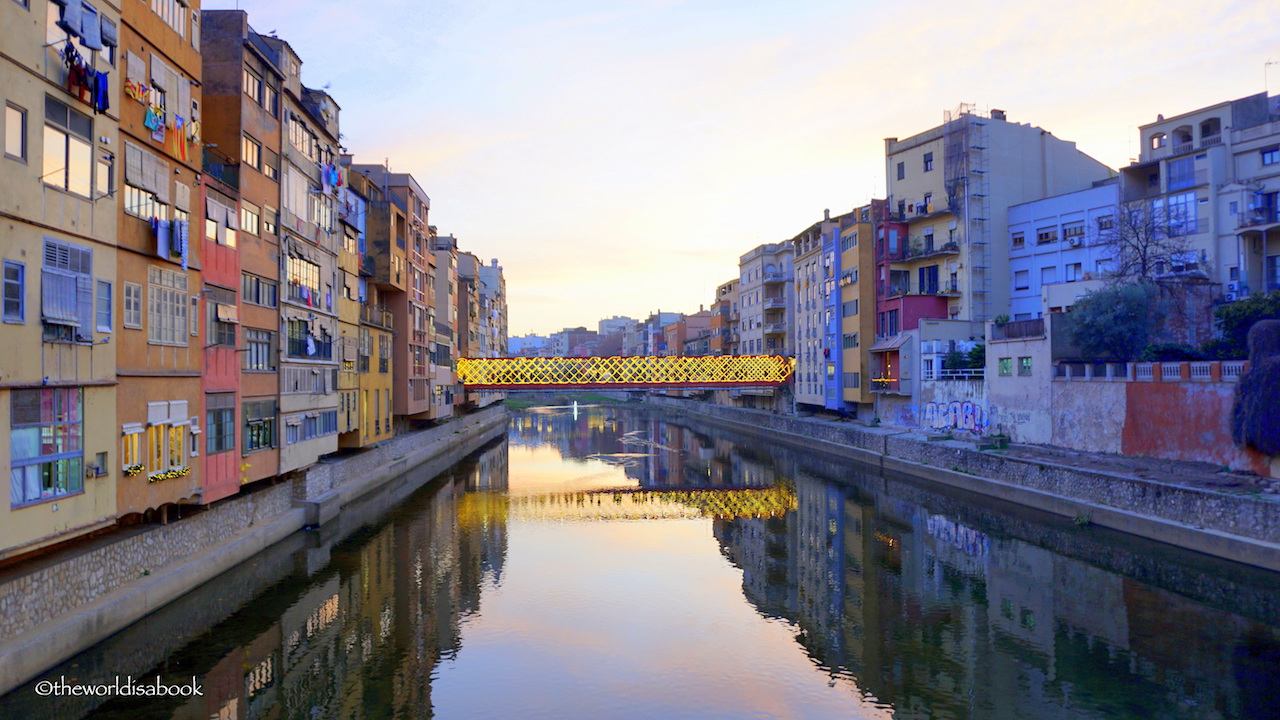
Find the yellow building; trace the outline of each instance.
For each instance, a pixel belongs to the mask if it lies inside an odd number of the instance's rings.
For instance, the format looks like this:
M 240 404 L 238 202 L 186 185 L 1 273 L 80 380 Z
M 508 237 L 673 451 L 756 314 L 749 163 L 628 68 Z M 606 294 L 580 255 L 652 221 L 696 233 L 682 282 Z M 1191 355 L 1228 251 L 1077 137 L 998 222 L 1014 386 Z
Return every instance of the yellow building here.
M 884 201 L 875 201 L 870 205 L 862 206 L 839 218 L 840 267 L 841 274 L 838 280 L 841 305 L 842 398 L 846 408 L 868 417 L 872 414 L 874 406 L 872 390 L 869 350 L 874 338 L 875 328 L 875 264 L 873 233 L 874 209 Z
M 116 486 L 123 476 L 116 413 L 115 344 L 120 328 L 120 289 L 116 280 L 117 211 L 114 196 L 121 167 L 117 142 L 121 84 L 119 76 L 120 7 L 94 0 L 81 6 L 95 11 L 61 18 L 57 4 L 46 2 L 0 4 L 0 92 L 4 153 L 0 160 L 0 259 L 3 265 L 3 314 L 0 332 L 0 453 L 9 466 L 10 499 L 0 507 L 0 559 L 20 555 L 112 524 L 117 516 Z

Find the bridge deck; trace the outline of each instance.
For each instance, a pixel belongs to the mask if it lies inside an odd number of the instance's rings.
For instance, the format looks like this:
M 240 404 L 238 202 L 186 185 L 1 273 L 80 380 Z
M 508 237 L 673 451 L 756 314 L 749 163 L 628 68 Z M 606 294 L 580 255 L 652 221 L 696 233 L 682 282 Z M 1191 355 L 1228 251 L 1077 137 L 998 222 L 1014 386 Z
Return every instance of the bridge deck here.
M 785 382 L 793 371 L 794 359 L 777 356 L 642 356 L 636 357 L 531 358 L 527 357 L 501 358 L 461 358 L 456 362 L 459 381 L 470 390 L 596 389 L 705 388 L 775 387 Z

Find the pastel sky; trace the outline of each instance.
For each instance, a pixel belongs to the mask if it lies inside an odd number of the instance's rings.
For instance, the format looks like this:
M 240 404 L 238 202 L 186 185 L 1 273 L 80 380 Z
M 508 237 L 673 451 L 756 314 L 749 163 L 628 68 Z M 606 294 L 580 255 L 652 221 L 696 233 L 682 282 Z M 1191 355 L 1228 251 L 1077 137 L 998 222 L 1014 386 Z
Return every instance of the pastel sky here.
M 1010 121 L 1039 125 L 1114 168 L 1137 156 L 1137 127 L 1156 118 L 1263 91 L 1268 60 L 1280 60 L 1280 45 L 1268 30 L 1280 26 L 1280 4 L 1270 0 L 1207 3 L 1182 0 L 1080 0 L 1071 3 L 823 0 L 363 0 L 208 0 L 205 9 L 242 8 L 260 33 L 275 31 L 302 55 L 304 83 L 328 89 L 341 106 L 344 143 L 362 163 L 389 160 L 393 171 L 411 173 L 432 197 L 431 223 L 483 259 L 499 258 L 508 283 L 510 334 L 547 333 L 617 314 L 641 318 L 657 310 L 691 312 L 711 303 L 716 285 L 737 276 L 737 257 L 759 244 L 790 238 L 821 218 L 825 207 L 839 213 L 884 194 L 883 138 L 906 137 L 940 124 L 944 112 L 964 102 L 1007 110 Z M 1280 92 L 1280 64 L 1269 67 L 1271 92 Z

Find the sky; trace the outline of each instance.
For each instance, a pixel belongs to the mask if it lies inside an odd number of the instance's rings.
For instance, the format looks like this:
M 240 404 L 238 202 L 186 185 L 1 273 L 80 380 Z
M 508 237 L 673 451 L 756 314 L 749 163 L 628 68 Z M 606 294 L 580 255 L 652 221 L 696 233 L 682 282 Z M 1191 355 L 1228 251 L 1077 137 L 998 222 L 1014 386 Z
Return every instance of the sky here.
M 476 0 L 207 0 L 204 9 L 241 8 L 259 33 L 276 32 L 302 56 L 304 84 L 327 88 L 341 107 L 342 143 L 362 162 L 389 162 L 393 172 L 410 172 L 431 197 L 431 223 L 483 260 L 498 259 L 507 280 L 510 336 L 549 333 L 619 314 L 641 319 L 656 311 L 693 313 L 712 304 L 716 286 L 736 277 L 738 257 L 760 244 L 789 239 L 821 219 L 825 208 L 838 215 L 885 193 L 884 137 L 907 137 L 936 126 L 961 103 L 1006 110 L 1009 120 L 1040 126 L 1115 169 L 1137 157 L 1137 126 L 1211 104 L 1280 88 L 1280 42 L 1270 30 L 1280 25 L 1280 2 L 1081 0 L 1071 3 L 821 0 Z

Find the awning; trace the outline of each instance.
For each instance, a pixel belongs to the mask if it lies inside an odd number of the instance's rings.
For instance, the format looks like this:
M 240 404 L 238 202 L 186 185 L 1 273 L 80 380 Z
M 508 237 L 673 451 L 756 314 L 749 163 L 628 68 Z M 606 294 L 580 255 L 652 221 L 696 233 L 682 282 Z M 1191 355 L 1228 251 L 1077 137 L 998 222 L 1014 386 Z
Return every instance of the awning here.
M 892 350 L 896 350 L 906 343 L 910 339 L 910 335 L 906 333 L 900 333 L 894 337 L 877 341 L 869 350 L 871 352 L 887 352 Z
M 226 323 L 238 323 L 237 310 L 236 306 L 232 305 L 216 304 L 216 316 L 218 321 Z

